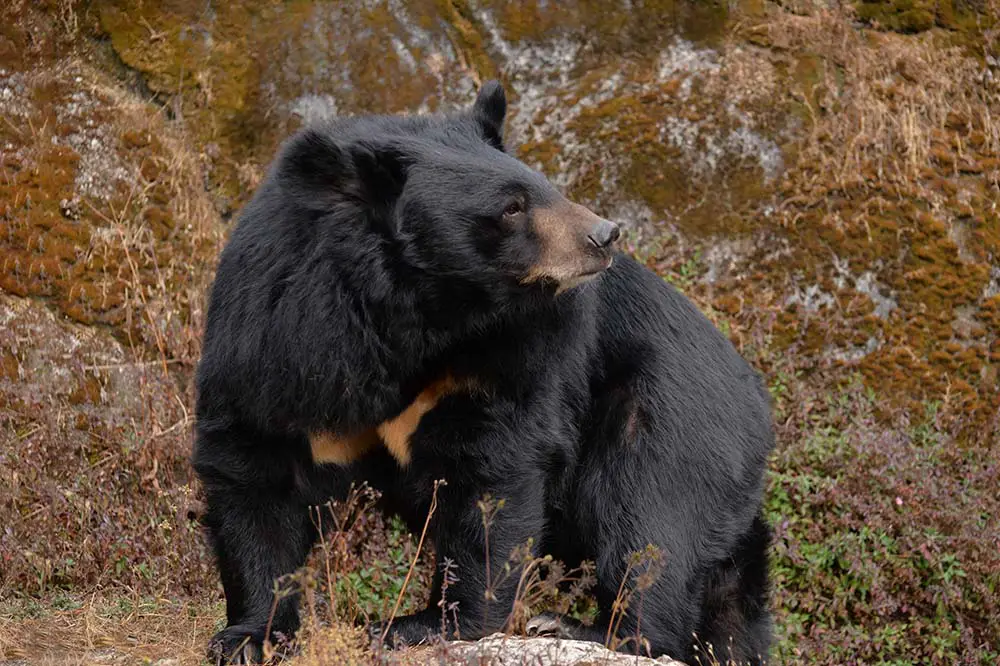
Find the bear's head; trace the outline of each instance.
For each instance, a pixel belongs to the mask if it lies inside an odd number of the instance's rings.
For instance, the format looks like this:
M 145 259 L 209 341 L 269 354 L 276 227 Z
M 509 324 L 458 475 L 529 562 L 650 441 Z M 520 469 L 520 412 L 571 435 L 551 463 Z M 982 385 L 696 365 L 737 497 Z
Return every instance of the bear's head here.
M 456 308 L 473 302 L 495 306 L 526 293 L 555 295 L 594 278 L 611 265 L 614 245 L 619 235 L 619 226 L 568 200 L 541 174 L 506 152 L 502 133 L 507 106 L 504 90 L 496 80 L 484 84 L 471 108 L 449 114 L 410 116 L 366 116 L 342 119 L 303 130 L 289 141 L 277 163 L 277 179 L 290 204 L 306 210 L 321 224 L 347 225 L 373 242 L 392 260 L 403 283 L 409 280 L 457 299 Z

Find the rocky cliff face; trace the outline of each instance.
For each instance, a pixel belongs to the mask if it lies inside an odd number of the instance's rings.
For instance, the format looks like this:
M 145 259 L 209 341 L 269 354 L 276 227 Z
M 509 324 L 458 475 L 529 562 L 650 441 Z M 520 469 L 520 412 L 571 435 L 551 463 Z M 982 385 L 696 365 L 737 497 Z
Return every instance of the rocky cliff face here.
M 298 125 L 326 116 L 373 112 L 424 112 L 469 103 L 479 82 L 499 75 L 512 94 L 509 136 L 520 156 L 552 177 L 570 196 L 627 225 L 629 247 L 698 302 L 773 383 L 779 419 L 799 425 L 813 422 L 804 396 L 866 389 L 874 398 L 872 422 L 891 430 L 933 411 L 933 425 L 976 466 L 996 450 L 1000 401 L 1000 82 L 998 7 L 992 0 L 818 2 L 814 1 L 573 0 L 369 0 L 350 2 L 67 1 L 12 4 L 0 20 L 0 282 L 3 292 L 0 373 L 4 510 L 14 516 L 0 535 L 4 551 L 0 588 L 45 589 L 145 577 L 134 563 L 172 552 L 187 587 L 208 585 L 209 566 L 186 514 L 190 376 L 197 354 L 204 291 L 230 219 L 251 192 L 279 141 Z M 964 592 L 994 614 L 983 585 Z M 976 486 L 997 476 L 962 471 Z M 88 540 L 82 536 L 103 529 L 114 538 Z M 996 634 L 971 628 L 972 641 Z M 64 535 L 40 543 L 37 532 Z M 856 492 L 875 492 L 860 480 Z
M 76 18 L 79 33 L 107 40 L 105 61 L 116 58 L 136 76 L 133 91 L 151 96 L 188 132 L 217 210 L 227 217 L 246 197 L 281 138 L 303 121 L 339 114 L 430 111 L 467 103 L 480 80 L 501 75 L 513 93 L 510 136 L 522 158 L 551 175 L 570 195 L 631 226 L 638 244 L 669 241 L 711 289 L 711 306 L 723 313 L 745 312 L 747 288 L 754 290 L 752 309 L 773 314 L 774 344 L 810 355 L 817 367 L 851 363 L 879 388 L 919 401 L 950 388 L 982 425 L 994 415 L 996 340 L 998 221 L 992 205 L 997 179 L 996 79 L 982 49 L 992 29 L 984 3 L 861 2 L 856 17 L 896 30 L 921 31 L 940 24 L 953 30 L 910 38 L 852 27 L 800 2 L 801 16 L 756 2 L 505 3 L 482 0 L 335 3 L 201 2 L 97 2 Z M 51 119 L 23 103 L 25 72 L 10 71 L 5 87 L 11 119 L 33 118 L 62 135 L 40 156 L 47 183 L 21 186 L 58 219 L 43 234 L 67 242 L 41 251 L 24 237 L 10 243 L 23 254 L 6 287 L 16 293 L 52 290 L 62 282 L 66 313 L 89 324 L 86 304 L 69 302 L 102 287 L 85 276 L 49 277 L 88 231 L 74 235 L 58 202 L 129 196 L 128 160 L 145 165 L 145 226 L 172 244 L 199 242 L 184 233 L 168 239 L 176 193 L 152 172 L 171 163 L 161 131 L 136 129 L 116 132 L 101 122 L 109 107 L 96 90 L 74 90 L 72 77 L 30 93 Z M 827 333 L 814 327 L 824 309 L 847 320 Z M 193 248 L 173 247 L 187 257 Z

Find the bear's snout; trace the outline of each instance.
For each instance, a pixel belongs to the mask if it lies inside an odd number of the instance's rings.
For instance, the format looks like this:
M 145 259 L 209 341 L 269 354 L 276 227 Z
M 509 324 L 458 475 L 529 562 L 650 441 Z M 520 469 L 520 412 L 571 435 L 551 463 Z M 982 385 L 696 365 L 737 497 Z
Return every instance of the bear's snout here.
M 599 249 L 607 248 L 618 240 L 620 236 L 620 229 L 618 225 L 602 218 L 588 235 L 588 238 L 593 245 Z
M 582 205 L 560 198 L 554 204 L 534 211 L 532 225 L 539 247 L 538 259 L 522 282 L 528 283 L 541 280 L 554 282 L 558 285 L 557 293 L 587 281 L 609 268 L 612 262 L 613 245 L 621 235 L 619 225 L 600 217 Z

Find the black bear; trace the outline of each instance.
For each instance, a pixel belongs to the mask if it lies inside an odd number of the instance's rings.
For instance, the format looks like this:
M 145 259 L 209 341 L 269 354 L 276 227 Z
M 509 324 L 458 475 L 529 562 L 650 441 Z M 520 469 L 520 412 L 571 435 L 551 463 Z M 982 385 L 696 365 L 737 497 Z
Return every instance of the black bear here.
M 208 525 L 226 595 L 228 626 L 213 638 L 210 650 L 221 659 L 238 650 L 252 658 L 268 628 L 290 635 L 299 627 L 295 597 L 273 598 L 273 580 L 300 567 L 317 536 L 308 508 L 344 494 L 351 480 L 365 480 L 416 532 L 424 525 L 435 479 L 445 479 L 429 531 L 439 562 L 448 557 L 459 580 L 448 587 L 447 601 L 459 604 L 448 634 L 472 639 L 502 627 L 512 606 L 518 576 L 510 576 L 489 595 L 484 594 L 488 567 L 497 572 L 522 543 L 573 566 L 586 559 L 596 564 L 598 618 L 592 627 L 549 616 L 544 627 L 561 635 L 603 640 L 632 554 L 653 544 L 663 556 L 659 577 L 614 625 L 618 637 L 643 636 L 625 647 L 692 661 L 712 644 L 716 658 L 761 663 L 770 643 L 767 571 L 769 532 L 760 513 L 764 471 L 773 443 L 769 399 L 757 375 L 694 305 L 647 268 L 614 249 L 620 228 L 561 195 L 548 180 L 505 151 L 503 132 L 507 103 L 500 83 L 488 82 L 470 108 L 443 115 L 346 117 L 301 130 L 286 142 L 240 219 L 220 259 L 211 297 L 198 376 L 195 466 L 206 492 Z M 437 572 L 428 609 L 392 621 L 387 642 L 416 643 L 441 632 L 441 570 Z M 505 501 L 486 534 L 479 502 L 486 494 Z

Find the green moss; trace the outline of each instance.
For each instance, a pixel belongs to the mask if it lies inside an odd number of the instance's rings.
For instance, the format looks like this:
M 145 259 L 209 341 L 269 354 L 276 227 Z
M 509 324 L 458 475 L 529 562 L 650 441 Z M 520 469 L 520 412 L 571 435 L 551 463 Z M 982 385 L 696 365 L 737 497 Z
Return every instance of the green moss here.
M 505 40 L 515 43 L 546 40 L 557 34 L 582 34 L 598 52 L 625 54 L 645 53 L 660 46 L 677 34 L 701 44 L 718 43 L 724 36 L 728 27 L 731 8 L 736 7 L 747 13 L 759 11 L 762 4 L 759 0 L 740 0 L 736 3 L 717 0 L 640 0 L 626 4 L 604 2 L 600 0 L 578 0 L 574 2 L 543 2 L 536 0 L 509 2 L 502 0 L 488 0 L 482 4 L 491 10 Z
M 918 33 L 938 27 L 981 36 L 980 29 L 985 19 L 988 24 L 996 21 L 996 17 L 990 15 L 988 3 L 966 2 L 958 0 L 860 0 L 854 3 L 859 18 L 865 21 L 878 24 L 882 28 L 903 33 Z
M 938 4 L 937 0 L 863 0 L 857 6 L 858 16 L 862 19 L 871 22 L 876 22 L 881 26 L 891 30 L 907 33 L 926 31 L 936 24 L 936 8 Z
M 235 199 L 239 194 L 236 165 L 253 155 L 253 137 L 262 134 L 263 123 L 259 107 L 255 108 L 259 87 L 259 68 L 257 59 L 249 57 L 251 34 L 272 27 L 267 6 L 254 2 L 223 3 L 206 13 L 203 2 L 172 2 L 167 9 L 157 4 L 124 0 L 107 0 L 94 3 L 97 15 L 117 54 L 126 65 L 142 73 L 149 88 L 166 100 L 171 100 L 171 109 L 188 120 L 202 142 L 218 144 L 229 159 L 216 163 L 209 180 L 224 198 Z
M 776 310 L 768 326 L 770 348 L 797 359 L 815 359 L 815 368 L 831 367 L 830 358 L 845 352 L 849 361 L 833 361 L 832 366 L 859 369 L 868 385 L 883 397 L 885 413 L 917 410 L 925 400 L 943 400 L 949 405 L 944 417 L 966 443 L 982 436 L 996 415 L 1000 319 L 993 299 L 984 299 L 994 259 L 1000 255 L 1000 216 L 985 202 L 996 195 L 996 147 L 989 137 L 993 103 L 972 93 L 954 105 L 942 127 L 924 128 L 930 139 L 929 161 L 915 169 L 906 168 L 890 143 L 856 151 L 844 167 L 830 157 L 842 154 L 852 140 L 865 141 L 857 119 L 866 112 L 849 97 L 885 75 L 897 77 L 895 85 L 869 89 L 868 107 L 898 113 L 922 94 L 923 82 L 898 78 L 898 67 L 933 60 L 933 50 L 969 37 L 960 24 L 947 38 L 861 35 L 847 30 L 828 43 L 810 31 L 801 42 L 786 38 L 782 43 L 781 88 L 792 91 L 794 113 L 802 118 L 817 143 L 807 153 L 793 145 L 785 154 L 791 167 L 778 190 L 785 213 L 774 220 L 757 214 L 746 221 L 747 227 L 788 240 L 791 251 L 776 261 L 767 259 L 765 249 L 750 262 L 759 269 L 752 279 L 756 292 L 787 294 L 788 280 L 814 285 L 836 299 L 836 305 L 812 310 L 779 302 L 756 306 Z M 856 277 L 870 272 L 879 280 L 882 297 L 889 296 L 895 306 L 875 317 L 872 298 L 858 292 L 844 274 Z M 941 66 L 933 75 L 945 78 L 968 76 L 954 64 Z M 883 48 L 897 60 L 887 71 L 877 65 Z M 845 50 L 873 50 L 858 60 L 844 56 Z M 745 285 L 712 285 L 716 293 L 731 288 L 739 295 Z M 971 8 L 956 3 L 955 22 Z M 891 3 L 868 3 L 884 10 Z M 840 29 L 820 22 L 818 29 Z M 862 353 L 871 340 L 876 346 Z
M 481 81 L 496 77 L 496 67 L 486 50 L 485 41 L 486 31 L 480 24 L 469 4 L 464 0 L 436 0 L 442 18 L 449 24 L 449 34 L 456 49 L 466 62 L 476 73 Z
M 717 164 L 698 179 L 691 176 L 692 161 L 698 159 L 703 146 L 697 143 L 685 147 L 674 146 L 662 137 L 662 128 L 673 122 L 692 122 L 702 129 L 706 137 L 723 136 L 734 128 L 732 119 L 720 115 L 710 108 L 711 100 L 700 100 L 700 107 L 692 108 L 690 102 L 679 101 L 674 94 L 675 80 L 661 84 L 654 92 L 626 93 L 584 108 L 568 126 L 569 130 L 605 147 L 610 154 L 620 156 L 617 160 L 623 170 L 619 178 L 620 195 L 643 203 L 659 216 L 674 218 L 683 230 L 696 236 L 745 231 L 744 219 L 737 212 L 750 203 L 761 200 L 770 190 L 759 167 L 746 164 L 726 163 Z M 590 201 L 598 199 L 602 189 L 601 181 L 604 165 L 588 164 L 569 192 L 573 197 Z

